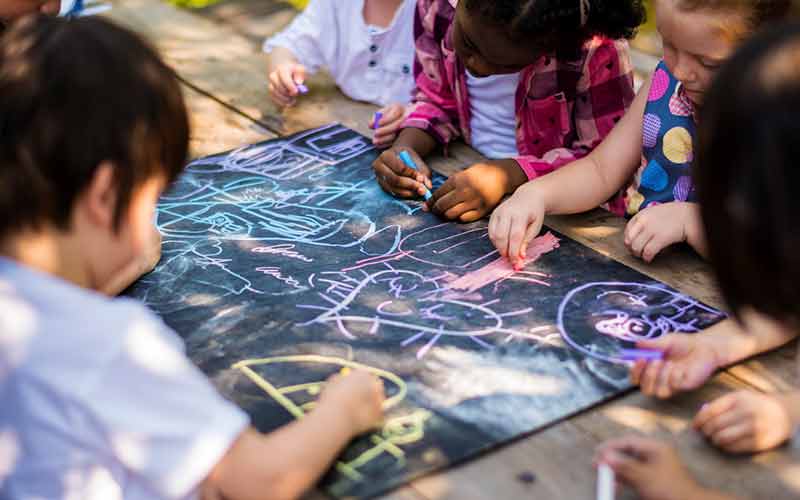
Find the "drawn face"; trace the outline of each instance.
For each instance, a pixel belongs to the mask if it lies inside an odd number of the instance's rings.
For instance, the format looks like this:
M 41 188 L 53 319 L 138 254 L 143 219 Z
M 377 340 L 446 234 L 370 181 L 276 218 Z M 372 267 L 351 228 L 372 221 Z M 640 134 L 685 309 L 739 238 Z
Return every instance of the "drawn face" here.
M 620 348 L 631 347 L 631 343 L 647 339 L 654 339 L 669 333 L 694 333 L 721 319 L 722 315 L 693 298 L 667 290 L 663 286 L 640 283 L 590 283 L 577 288 L 566 296 L 559 309 L 558 322 L 563 338 L 571 345 L 586 354 L 610 361 L 622 361 L 615 356 Z
M 295 419 L 301 418 L 316 405 L 317 398 L 324 389 L 326 378 L 344 368 L 368 371 L 381 379 L 388 397 L 384 403 L 384 411 L 395 410 L 407 395 L 407 384 L 395 374 L 381 369 L 334 357 L 313 355 L 294 355 L 241 361 L 231 367 L 241 372 L 257 386 L 258 390 L 281 406 Z M 426 410 L 417 409 L 409 413 L 393 414 L 387 418 L 381 430 L 369 436 L 370 447 L 353 457 L 341 457 L 336 464 L 337 470 L 352 480 L 359 481 L 363 479 L 360 469 L 379 458 L 388 458 L 393 465 L 401 467 L 405 464 L 405 453 L 400 446 L 423 440 L 426 423 L 432 414 Z

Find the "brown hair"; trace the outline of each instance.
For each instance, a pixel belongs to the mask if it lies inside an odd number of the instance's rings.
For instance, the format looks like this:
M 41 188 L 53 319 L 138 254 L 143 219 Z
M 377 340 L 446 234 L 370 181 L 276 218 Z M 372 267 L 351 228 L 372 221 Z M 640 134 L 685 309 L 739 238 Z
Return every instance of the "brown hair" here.
M 153 50 L 135 34 L 101 18 L 82 18 L 70 20 L 34 15 L 11 25 L 0 38 L 0 239 L 20 231 L 50 224 L 62 229 L 68 228 L 75 200 L 87 187 L 100 163 L 109 162 L 114 166 L 114 180 L 118 195 L 115 218 L 117 228 L 135 189 L 146 181 L 161 174 L 170 181 L 179 174 L 187 158 L 189 134 L 187 113 L 178 81 Z

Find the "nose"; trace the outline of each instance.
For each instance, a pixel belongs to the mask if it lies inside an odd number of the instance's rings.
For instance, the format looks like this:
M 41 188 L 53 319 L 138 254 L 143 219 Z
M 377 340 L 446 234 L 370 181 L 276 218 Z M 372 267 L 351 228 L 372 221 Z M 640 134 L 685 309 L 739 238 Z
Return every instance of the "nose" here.
M 673 73 L 676 79 L 677 79 L 685 84 L 694 82 L 696 79 L 696 71 L 690 59 L 687 55 L 677 54 L 675 64 L 673 69 Z

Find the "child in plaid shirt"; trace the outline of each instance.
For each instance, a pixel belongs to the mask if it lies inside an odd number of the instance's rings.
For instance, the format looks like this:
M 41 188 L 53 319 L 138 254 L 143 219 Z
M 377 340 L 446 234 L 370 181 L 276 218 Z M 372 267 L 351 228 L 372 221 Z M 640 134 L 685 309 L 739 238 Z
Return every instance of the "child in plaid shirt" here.
M 386 191 L 400 197 L 421 196 L 430 185 L 430 168 L 421 160 L 440 144 L 445 146 L 459 136 L 490 158 L 451 177 L 433 196 L 425 207 L 446 218 L 469 222 L 487 215 L 503 198 L 525 183 L 586 155 L 599 144 L 621 118 L 635 95 L 626 39 L 632 35 L 645 16 L 640 1 L 594 2 L 587 0 L 507 0 L 484 2 L 477 0 L 418 0 L 415 24 L 416 54 L 414 69 L 417 88 L 410 113 L 393 147 L 383 153 L 373 165 L 379 183 Z M 397 156 L 405 149 L 418 165 L 416 171 L 405 165 Z

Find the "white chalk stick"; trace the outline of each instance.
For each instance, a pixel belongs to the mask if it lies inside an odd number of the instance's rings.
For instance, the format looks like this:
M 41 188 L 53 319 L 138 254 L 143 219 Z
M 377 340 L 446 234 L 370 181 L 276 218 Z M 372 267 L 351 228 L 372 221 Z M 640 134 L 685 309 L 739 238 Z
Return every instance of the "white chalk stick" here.
M 597 478 L 597 500 L 614 500 L 615 478 L 615 473 L 607 464 L 599 464 L 597 470 L 598 475 Z

